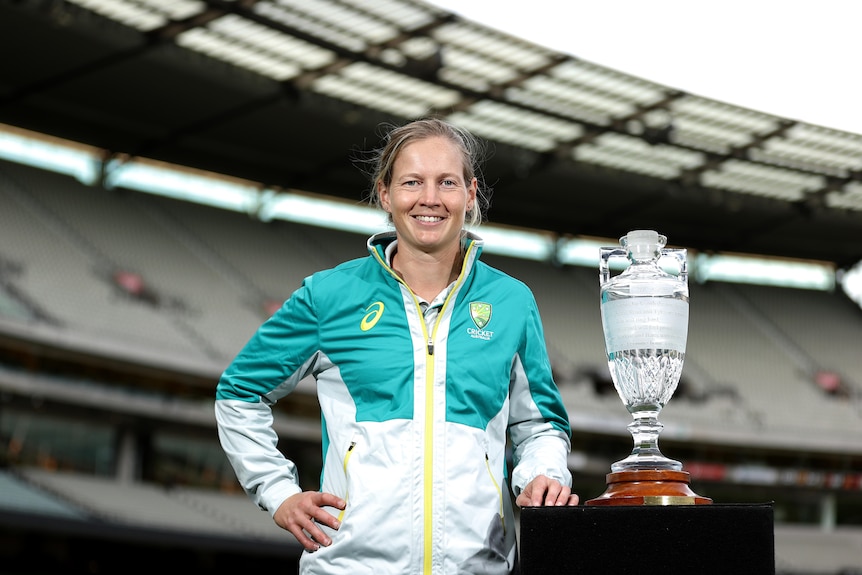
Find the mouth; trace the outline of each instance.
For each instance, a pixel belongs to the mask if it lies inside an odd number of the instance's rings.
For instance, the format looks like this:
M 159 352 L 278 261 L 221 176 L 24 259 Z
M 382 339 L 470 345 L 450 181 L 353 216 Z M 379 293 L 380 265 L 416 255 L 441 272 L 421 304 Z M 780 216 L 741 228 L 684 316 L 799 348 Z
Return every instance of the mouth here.
M 435 223 L 443 221 L 445 218 L 441 216 L 434 216 L 418 215 L 413 217 L 421 222 L 428 223 Z

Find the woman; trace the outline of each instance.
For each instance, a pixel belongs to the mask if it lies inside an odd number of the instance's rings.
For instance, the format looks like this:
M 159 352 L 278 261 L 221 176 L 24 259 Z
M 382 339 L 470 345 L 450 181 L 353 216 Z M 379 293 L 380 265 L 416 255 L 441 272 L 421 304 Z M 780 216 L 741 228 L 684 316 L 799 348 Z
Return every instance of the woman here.
M 216 410 L 222 444 L 246 492 L 303 545 L 302 573 L 388 573 L 512 573 L 517 563 L 513 508 L 507 491 L 506 434 L 514 447 L 511 483 L 519 505 L 577 505 L 566 461 L 570 446 L 568 417 L 552 377 L 536 302 L 527 286 L 479 261 L 483 241 L 464 229 L 467 217 L 475 224 L 481 219 L 483 195 L 476 176 L 477 140 L 444 121 L 429 118 L 392 130 L 376 158 L 372 192 L 374 201 L 387 212 L 396 231 L 377 234 L 367 241 L 370 255 L 312 275 L 258 331 L 224 373 L 218 384 Z M 310 374 L 316 378 L 323 421 L 323 467 L 321 491 L 300 491 L 295 466 L 276 449 L 270 406 Z

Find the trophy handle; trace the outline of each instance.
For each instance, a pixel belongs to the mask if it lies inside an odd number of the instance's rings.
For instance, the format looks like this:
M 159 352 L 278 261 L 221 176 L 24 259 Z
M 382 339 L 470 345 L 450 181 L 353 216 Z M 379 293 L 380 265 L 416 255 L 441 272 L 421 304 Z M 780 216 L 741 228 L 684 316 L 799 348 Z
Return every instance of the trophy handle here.
M 618 257 L 627 258 L 628 254 L 627 250 L 620 248 L 616 248 L 600 247 L 600 254 L 599 266 L 600 274 L 600 282 L 602 286 L 606 285 L 610 280 L 610 271 L 609 260 L 613 257 Z
M 668 257 L 672 259 L 677 263 L 679 270 L 677 276 L 680 281 L 687 283 L 688 280 L 687 275 L 687 250 L 684 248 L 665 248 L 661 250 L 661 257 Z

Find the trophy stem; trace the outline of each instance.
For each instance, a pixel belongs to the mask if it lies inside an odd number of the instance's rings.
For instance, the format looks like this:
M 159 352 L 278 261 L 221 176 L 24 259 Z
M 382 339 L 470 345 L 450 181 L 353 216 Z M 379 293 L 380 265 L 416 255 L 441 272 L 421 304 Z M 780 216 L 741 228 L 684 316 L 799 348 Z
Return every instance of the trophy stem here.
M 633 412 L 634 420 L 628 427 L 634 439 L 635 445 L 631 455 L 611 466 L 612 472 L 606 476 L 607 488 L 603 494 L 585 502 L 591 506 L 622 505 L 691 505 L 712 504 L 712 499 L 701 496 L 692 491 L 689 484 L 691 476 L 683 470 L 680 462 L 672 460 L 662 455 L 658 447 L 658 437 L 663 425 L 657 421 L 658 409 Z
M 642 470 L 669 470 L 678 471 L 682 470 L 682 463 L 668 458 L 661 453 L 658 444 L 659 435 L 664 426 L 658 420 L 659 409 L 652 408 L 633 412 L 633 421 L 627 427 L 633 437 L 634 447 L 630 455 L 624 459 L 612 464 L 611 469 L 614 472 Z

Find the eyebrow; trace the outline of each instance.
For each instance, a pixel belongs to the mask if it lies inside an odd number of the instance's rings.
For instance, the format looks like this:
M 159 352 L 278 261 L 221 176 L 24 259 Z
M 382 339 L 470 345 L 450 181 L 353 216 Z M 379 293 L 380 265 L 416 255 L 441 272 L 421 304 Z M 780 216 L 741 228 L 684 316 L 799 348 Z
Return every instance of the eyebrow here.
M 445 172 L 434 177 L 445 179 L 452 179 L 463 180 L 463 175 L 456 172 Z M 398 179 L 411 178 L 426 179 L 426 176 L 420 173 L 416 172 L 407 172 L 398 176 Z

